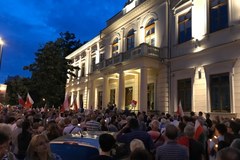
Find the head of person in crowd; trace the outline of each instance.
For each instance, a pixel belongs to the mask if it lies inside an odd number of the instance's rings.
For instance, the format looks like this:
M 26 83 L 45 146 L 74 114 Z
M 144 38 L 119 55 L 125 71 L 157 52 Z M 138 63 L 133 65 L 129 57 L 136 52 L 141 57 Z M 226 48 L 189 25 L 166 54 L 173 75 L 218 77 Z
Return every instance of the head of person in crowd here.
M 208 113 L 206 113 L 206 119 L 210 119 L 210 114 Z
M 235 138 L 237 139 L 234 139 L 230 146 L 239 150 L 240 152 L 240 138 Z
M 139 124 L 137 119 L 136 118 L 132 118 L 129 120 L 129 124 L 128 124 L 131 130 L 138 130 L 139 128 Z
M 185 128 L 184 129 L 184 133 L 187 137 L 192 138 L 194 137 L 195 130 L 194 126 L 188 124 L 188 126 L 187 124 Z
M 48 159 L 53 159 L 53 155 L 50 149 L 49 141 L 45 134 L 40 134 L 38 135 L 34 135 L 31 140 L 28 147 L 25 159 L 28 160 L 34 160 L 43 159 L 43 158 L 47 160 Z
M 114 146 L 115 146 L 116 142 L 115 138 L 110 134 L 106 133 L 104 133 L 100 135 L 99 138 L 99 143 L 101 151 L 100 155 L 102 153 L 104 153 L 110 156 L 110 153 Z
M 6 134 L 7 135 L 11 135 L 12 131 L 10 126 L 9 125 L 4 123 L 0 123 L 0 131 Z M 9 137 L 10 139 L 12 138 L 10 137 Z
M 2 132 L 2 129 L 0 132 L 0 159 L 4 159 L 2 158 L 4 157 L 8 154 L 10 147 L 10 139 L 8 135 L 6 133 Z
M 130 158 L 128 159 L 133 160 L 152 160 L 153 159 L 151 155 L 146 149 L 138 148 L 137 149 L 130 153 Z
M 227 132 L 227 126 L 226 128 L 225 124 L 221 123 L 219 125 L 218 123 L 215 127 L 215 134 L 217 137 L 225 135 Z
M 240 151 L 238 149 L 230 147 L 228 147 L 223 149 L 219 151 L 218 152 L 216 158 L 216 160 L 239 160 L 240 158 Z
M 238 134 L 240 130 L 240 124 L 235 121 L 230 121 L 229 127 L 232 132 L 234 135 L 238 135 Z
M 155 131 L 159 131 L 160 123 L 158 120 L 152 120 L 152 122 L 150 124 L 151 130 Z
M 179 135 L 183 135 L 184 131 L 185 126 L 186 128 L 186 123 L 182 122 L 179 122 L 178 129 L 179 127 Z
M 178 131 L 177 127 L 172 124 L 168 124 L 166 127 L 166 129 L 165 133 L 166 137 L 170 140 L 175 140 L 176 139 L 178 135 Z
M 130 143 L 130 151 L 132 152 L 137 149 L 145 149 L 145 147 L 143 141 L 142 141 L 139 139 L 133 139 Z

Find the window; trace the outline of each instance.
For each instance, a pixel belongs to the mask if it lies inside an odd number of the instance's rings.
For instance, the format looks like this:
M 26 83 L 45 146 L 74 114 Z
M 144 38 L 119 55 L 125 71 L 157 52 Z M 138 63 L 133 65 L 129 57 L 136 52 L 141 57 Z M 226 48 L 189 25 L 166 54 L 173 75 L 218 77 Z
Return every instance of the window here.
M 125 106 L 129 106 L 131 104 L 133 95 L 133 87 L 128 87 L 126 88 L 125 89 Z
M 104 61 L 104 53 L 100 53 L 100 62 Z
M 81 77 L 84 77 L 85 75 L 85 63 L 83 63 L 81 69 Z
M 191 24 L 192 26 L 191 15 L 191 9 L 190 11 L 180 16 L 179 15 L 178 22 L 178 39 L 179 43 L 181 43 L 191 40 L 192 36 L 192 31 Z
M 210 33 L 223 29 L 228 27 L 228 0 L 210 0 Z
M 102 107 L 103 101 L 102 103 L 103 97 L 103 91 L 98 91 L 98 102 L 97 109 L 102 109 Z
M 147 24 L 145 28 L 145 42 L 150 45 L 154 46 L 155 44 L 155 25 L 153 17 Z
M 113 104 L 115 104 L 115 89 L 111 89 L 110 92 L 110 102 Z
M 112 56 L 114 56 L 118 54 L 118 46 L 119 48 L 118 43 L 118 38 L 115 38 L 112 44 Z
M 210 78 L 210 95 L 211 107 L 211 111 L 226 112 L 230 112 L 230 94 L 229 77 L 229 73 L 222 73 L 224 74 L 211 75 Z
M 127 37 L 127 50 L 129 50 L 133 48 L 134 48 L 134 30 L 132 29 L 128 32 Z
M 192 88 L 191 79 L 189 78 L 187 79 L 178 80 L 177 84 L 178 90 L 178 102 L 181 101 L 182 107 L 184 112 L 186 112 L 187 110 L 187 112 L 191 111 L 192 101 Z
M 149 83 L 151 84 L 148 84 L 147 90 L 148 88 L 147 93 L 147 101 L 148 105 L 147 103 L 148 107 L 148 110 L 154 110 L 154 83 Z

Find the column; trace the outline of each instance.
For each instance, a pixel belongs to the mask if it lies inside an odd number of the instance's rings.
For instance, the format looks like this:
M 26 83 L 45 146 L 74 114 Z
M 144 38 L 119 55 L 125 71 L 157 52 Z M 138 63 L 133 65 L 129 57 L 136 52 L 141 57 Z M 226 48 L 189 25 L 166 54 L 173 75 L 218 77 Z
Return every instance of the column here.
M 145 68 L 141 68 L 140 79 L 140 88 L 139 90 L 140 92 L 139 96 L 140 94 L 139 101 L 139 109 L 142 113 L 142 111 L 146 111 L 147 113 L 147 69 Z
M 109 97 L 108 99 L 109 95 L 109 86 L 108 88 L 109 77 L 108 76 L 104 76 L 103 83 L 103 102 L 102 106 L 103 104 L 102 108 L 106 108 L 109 101 Z
M 124 89 L 125 91 L 124 76 L 124 72 L 121 71 L 119 74 L 118 90 L 118 101 L 117 105 L 118 109 L 125 109 L 125 103 L 124 105 L 125 97 L 125 93 Z
M 88 93 L 87 105 L 86 108 L 89 109 L 92 105 L 93 109 L 96 105 L 95 104 L 95 93 L 96 95 L 95 90 L 95 84 L 94 80 L 91 80 L 89 84 L 91 86 L 88 86 L 89 95 Z

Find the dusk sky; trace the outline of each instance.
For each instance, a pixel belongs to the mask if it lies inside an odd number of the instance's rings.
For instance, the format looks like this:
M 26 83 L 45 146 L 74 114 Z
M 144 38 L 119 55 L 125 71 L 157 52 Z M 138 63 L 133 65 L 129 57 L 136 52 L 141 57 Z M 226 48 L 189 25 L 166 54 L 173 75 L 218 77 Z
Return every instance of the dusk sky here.
M 106 21 L 120 11 L 123 7 L 126 1 L 127 0 L 1 0 L 0 3 L 1 8 L 0 11 L 0 36 L 4 42 L 1 68 L 0 71 L 0 83 L 4 83 L 8 76 L 14 76 L 18 75 L 26 77 L 30 77 L 31 73 L 28 71 L 23 70 L 23 66 L 27 66 L 34 62 L 35 52 L 43 45 L 47 42 L 54 41 L 59 37 L 59 33 L 68 31 L 75 34 L 77 40 L 78 38 L 82 42 L 90 40 L 99 34 L 100 30 L 106 27 Z

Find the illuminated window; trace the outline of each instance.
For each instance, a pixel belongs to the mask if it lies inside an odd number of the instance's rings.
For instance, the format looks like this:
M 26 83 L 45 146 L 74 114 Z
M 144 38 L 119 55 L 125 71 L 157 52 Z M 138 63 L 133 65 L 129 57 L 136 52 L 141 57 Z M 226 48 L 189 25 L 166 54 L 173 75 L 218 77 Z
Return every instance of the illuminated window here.
M 155 44 L 155 26 L 154 19 L 150 19 L 150 20 L 147 24 L 145 28 L 145 42 L 150 45 L 154 46 Z
M 191 9 L 190 11 L 178 17 L 178 42 L 181 43 L 191 40 L 192 36 L 192 31 L 191 24 L 192 26 L 191 13 Z
M 229 73 L 222 73 L 224 74 L 211 75 L 210 78 L 210 95 L 211 107 L 211 111 L 224 112 L 230 112 L 230 90 L 229 77 Z
M 110 102 L 113 104 L 115 104 L 115 96 L 116 95 L 115 91 L 116 93 L 115 89 L 111 89 L 110 92 Z
M 132 29 L 128 32 L 127 37 L 127 50 L 129 50 L 133 48 L 134 48 L 134 30 Z
M 118 50 L 119 46 L 118 45 L 118 40 L 119 42 L 118 38 L 115 38 L 112 44 L 112 55 L 114 56 L 118 54 Z
M 181 101 L 181 104 L 184 112 L 187 111 L 191 111 L 192 101 L 191 102 L 192 96 L 192 88 L 191 79 L 189 78 L 187 79 L 178 80 L 177 84 L 178 94 L 178 102 Z
M 210 0 L 210 33 L 223 29 L 228 27 L 228 0 Z
M 150 83 L 149 85 L 148 83 L 147 92 L 147 100 L 148 110 L 154 110 L 154 83 Z

